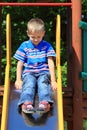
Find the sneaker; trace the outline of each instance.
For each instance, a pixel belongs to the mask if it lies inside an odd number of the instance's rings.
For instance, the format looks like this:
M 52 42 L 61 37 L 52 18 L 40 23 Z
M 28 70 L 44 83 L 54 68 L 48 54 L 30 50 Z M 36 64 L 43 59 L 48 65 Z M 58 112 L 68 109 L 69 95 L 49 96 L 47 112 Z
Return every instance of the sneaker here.
M 31 114 L 35 112 L 35 111 L 33 107 L 31 102 L 27 102 L 23 103 L 21 107 L 22 107 L 22 111 L 25 113 L 31 113 Z
M 37 108 L 37 113 L 39 114 L 43 114 L 48 112 L 49 110 L 50 112 L 50 104 L 47 102 L 46 101 L 42 101 L 39 105 L 39 108 Z

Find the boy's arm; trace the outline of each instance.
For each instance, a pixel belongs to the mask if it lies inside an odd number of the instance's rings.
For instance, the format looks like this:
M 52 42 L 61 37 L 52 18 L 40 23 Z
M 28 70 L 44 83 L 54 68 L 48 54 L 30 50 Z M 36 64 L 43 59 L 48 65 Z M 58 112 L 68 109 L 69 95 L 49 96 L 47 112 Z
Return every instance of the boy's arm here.
M 54 64 L 53 57 L 48 57 L 48 64 L 51 77 L 51 83 L 53 90 L 56 90 L 57 89 L 57 85 L 55 73 L 55 68 Z
M 23 62 L 22 61 L 18 61 L 17 66 L 16 74 L 16 78 L 15 85 L 16 89 L 21 89 L 22 87 L 22 74 Z

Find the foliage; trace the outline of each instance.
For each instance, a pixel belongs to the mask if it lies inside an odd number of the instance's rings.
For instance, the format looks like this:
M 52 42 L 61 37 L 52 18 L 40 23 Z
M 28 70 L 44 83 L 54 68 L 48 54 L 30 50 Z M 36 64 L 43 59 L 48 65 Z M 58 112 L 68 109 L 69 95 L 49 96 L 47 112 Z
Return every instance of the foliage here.
M 67 62 L 65 62 L 62 67 L 62 84 L 63 86 L 67 86 Z
M 14 81 L 15 81 L 16 66 L 16 62 L 13 56 L 16 50 L 23 41 L 28 39 L 27 35 L 26 34 L 26 25 L 29 19 L 31 19 L 33 17 L 39 17 L 44 20 L 46 27 L 46 34 L 44 38 L 46 40 L 51 43 L 55 50 L 56 48 L 55 44 L 56 34 L 56 17 L 59 13 L 61 17 L 61 58 L 62 74 L 62 78 L 63 84 L 65 87 L 67 83 L 66 78 L 67 71 L 66 54 L 66 45 L 67 47 L 66 38 L 66 30 L 65 32 L 67 21 L 65 20 L 67 20 L 66 16 L 67 12 L 67 8 L 65 7 L 46 7 L 48 8 L 42 7 L 38 7 L 40 6 L 34 7 L 17 7 L 5 6 L 3 7 L 2 8 L 2 39 L 3 43 L 2 48 L 2 69 L 4 70 L 6 63 L 6 48 L 5 46 L 6 42 L 5 38 L 6 32 L 6 15 L 9 13 L 11 17 L 11 26 L 12 32 L 11 30 L 12 48 L 12 55 L 11 72 L 11 80 Z M 87 4 L 86 0 L 82 0 L 82 12 L 85 22 L 87 19 Z M 11 2 L 26 2 L 26 0 L 12 0 Z M 5 74 L 3 70 L 2 74 L 3 80 Z M 3 0 L 3 2 L 9 2 L 11 1 L 9 0 Z M 58 0 L 61 2 L 65 2 L 67 0 Z M 28 2 L 34 2 L 37 0 L 31 0 Z M 55 0 L 55 2 L 59 2 L 56 0 Z
M 62 86 L 65 87 L 67 86 L 67 63 L 66 61 L 63 65 L 62 67 L 61 65 L 61 69 L 62 79 Z M 56 77 L 58 80 L 58 70 L 56 70 Z
M 86 23 L 87 21 L 87 0 L 82 0 L 82 21 L 83 19 Z
M 16 66 L 17 62 L 12 56 L 11 61 L 11 68 L 10 75 L 10 79 L 13 83 L 16 79 Z

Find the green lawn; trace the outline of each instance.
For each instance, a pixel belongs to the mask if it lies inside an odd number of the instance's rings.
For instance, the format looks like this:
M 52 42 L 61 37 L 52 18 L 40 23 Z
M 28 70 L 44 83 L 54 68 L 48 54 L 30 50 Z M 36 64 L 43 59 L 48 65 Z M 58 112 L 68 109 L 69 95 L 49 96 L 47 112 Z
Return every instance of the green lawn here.
M 83 130 L 87 130 L 87 120 L 83 120 Z M 65 120 L 64 125 L 64 130 L 67 130 L 67 122 Z
M 87 130 L 87 120 L 83 120 L 83 130 Z

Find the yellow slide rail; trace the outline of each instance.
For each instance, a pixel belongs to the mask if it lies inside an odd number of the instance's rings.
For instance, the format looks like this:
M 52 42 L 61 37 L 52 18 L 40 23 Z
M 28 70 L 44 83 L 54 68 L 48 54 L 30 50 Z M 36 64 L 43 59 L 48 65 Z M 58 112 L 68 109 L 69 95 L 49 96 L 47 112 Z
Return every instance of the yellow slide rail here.
M 10 16 L 11 15 L 7 14 L 6 19 L 6 66 L 5 70 L 6 68 L 5 73 L 5 79 L 4 88 L 3 103 L 2 113 L 1 126 L 1 130 L 7 130 L 7 125 L 8 111 L 8 105 L 9 97 L 10 83 L 10 76 L 9 78 L 10 73 L 10 69 L 11 59 L 11 27 Z
M 60 57 L 60 32 L 61 34 L 60 29 L 61 31 L 60 26 L 60 15 L 57 15 L 56 30 L 56 56 L 57 54 L 56 59 L 57 73 L 58 76 L 57 81 L 58 85 L 57 94 L 57 101 L 58 115 L 58 130 L 64 130 L 64 126 L 63 113 L 63 107 L 62 92 L 62 85 L 61 72 Z

